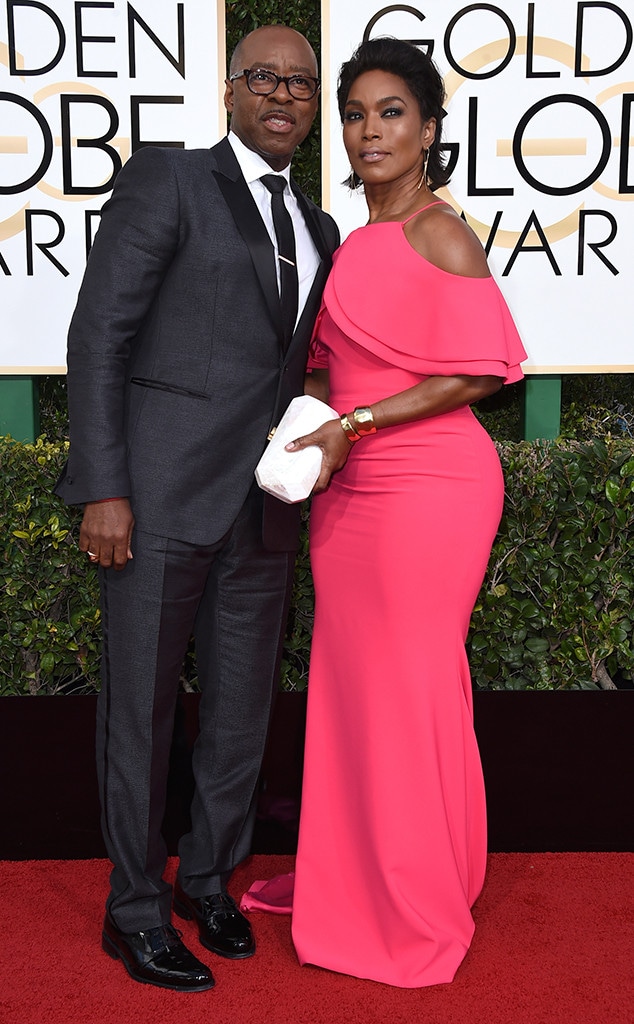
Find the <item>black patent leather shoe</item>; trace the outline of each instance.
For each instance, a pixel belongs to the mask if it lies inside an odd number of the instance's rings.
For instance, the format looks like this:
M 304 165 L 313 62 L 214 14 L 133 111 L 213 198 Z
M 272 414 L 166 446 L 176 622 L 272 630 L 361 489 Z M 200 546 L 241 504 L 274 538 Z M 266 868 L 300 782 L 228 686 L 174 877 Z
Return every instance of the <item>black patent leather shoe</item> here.
M 139 932 L 129 933 L 121 932 L 106 912 L 102 935 L 102 948 L 112 959 L 120 959 L 131 977 L 136 981 L 185 992 L 203 991 L 212 988 L 215 983 L 211 971 L 192 954 L 181 941 L 179 932 L 169 924 Z
M 240 912 L 235 902 L 229 894 L 224 892 L 196 898 L 188 896 L 177 883 L 174 892 L 174 911 L 182 918 L 189 920 L 194 919 L 198 925 L 200 942 L 210 951 L 229 959 L 241 959 L 251 957 L 255 952 L 255 942 L 249 922 Z

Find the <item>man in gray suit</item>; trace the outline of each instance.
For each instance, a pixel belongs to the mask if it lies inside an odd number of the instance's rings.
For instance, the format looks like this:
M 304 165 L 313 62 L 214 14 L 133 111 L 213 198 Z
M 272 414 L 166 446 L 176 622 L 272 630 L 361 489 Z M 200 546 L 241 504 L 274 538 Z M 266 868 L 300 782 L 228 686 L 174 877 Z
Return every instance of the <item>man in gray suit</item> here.
M 298 510 L 262 493 L 252 475 L 270 432 L 293 397 L 301 393 L 309 340 L 338 235 L 334 222 L 307 199 L 288 176 L 291 157 L 310 129 L 318 104 L 317 64 L 307 39 L 285 26 L 265 26 L 244 37 L 233 55 L 224 101 L 231 116 L 231 134 L 210 150 L 143 148 L 121 170 L 95 239 L 69 333 L 68 378 L 71 444 L 69 462 L 56 490 L 66 502 L 86 505 L 78 545 L 100 569 L 103 631 L 102 686 L 98 707 L 97 754 L 104 837 L 113 868 L 103 931 L 103 950 L 121 961 L 135 980 L 184 991 L 201 991 L 215 984 L 210 971 L 185 947 L 170 922 L 172 897 L 177 914 L 195 921 L 204 947 L 234 960 L 251 956 L 255 949 L 251 928 L 225 889 L 232 870 L 250 851 L 258 776 L 279 668 L 298 532 Z M 191 832 L 181 840 L 175 893 L 163 878 L 167 851 L 161 833 L 179 671 L 193 632 L 201 687 L 200 732 L 193 755 L 195 783 Z

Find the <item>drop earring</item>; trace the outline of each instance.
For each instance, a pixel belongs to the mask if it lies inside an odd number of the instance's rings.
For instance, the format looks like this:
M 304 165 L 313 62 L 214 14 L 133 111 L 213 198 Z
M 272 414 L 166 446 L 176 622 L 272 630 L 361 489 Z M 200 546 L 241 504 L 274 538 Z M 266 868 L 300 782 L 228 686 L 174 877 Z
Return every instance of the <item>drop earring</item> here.
M 417 187 L 419 191 L 424 183 L 427 187 L 429 183 L 428 180 L 428 168 L 430 151 L 428 148 L 425 152 L 423 167 L 421 178 Z
M 346 186 L 352 191 L 356 190 L 360 186 L 363 184 L 362 180 L 351 167 L 350 173 L 343 183 Z

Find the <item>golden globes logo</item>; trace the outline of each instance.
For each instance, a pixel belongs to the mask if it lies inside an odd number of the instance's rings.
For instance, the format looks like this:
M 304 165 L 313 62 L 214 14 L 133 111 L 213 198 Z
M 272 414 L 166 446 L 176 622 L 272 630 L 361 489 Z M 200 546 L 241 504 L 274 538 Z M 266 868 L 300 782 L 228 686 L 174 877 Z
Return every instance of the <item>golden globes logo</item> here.
M 184 142 L 142 138 L 142 114 L 150 107 L 183 104 L 183 95 L 127 93 L 125 111 L 107 94 L 85 79 L 129 79 L 132 84 L 140 74 L 141 39 L 146 55 L 149 47 L 185 81 L 185 27 L 183 2 L 173 4 L 173 31 L 168 44 L 130 2 L 116 10 L 115 2 L 78 2 L 66 5 L 70 16 L 65 21 L 51 5 L 35 0 L 6 0 L 7 42 L 0 41 L 0 84 L 4 76 L 10 88 L 0 90 L 0 243 L 25 232 L 25 274 L 33 277 L 35 249 L 65 277 L 70 272 L 54 252 L 66 235 L 66 221 L 56 209 L 33 208 L 31 201 L 19 203 L 19 198 L 36 189 L 56 202 L 79 203 L 111 191 L 116 175 L 131 152 L 150 144 L 183 148 Z M 87 255 L 100 211 L 84 209 L 84 234 Z M 0 272 L 9 277 L 14 272 L 0 250 Z M 51 75 L 62 66 L 69 79 L 51 82 Z M 120 135 L 120 126 L 123 119 L 130 125 L 129 135 Z M 12 209 L 6 197 L 18 197 Z M 38 79 L 47 84 L 33 88 Z M 54 160 L 58 150 L 62 161 Z
M 585 274 L 590 252 L 613 276 L 620 272 L 607 251 L 619 232 L 614 209 L 588 207 L 593 192 L 613 202 L 630 202 L 634 194 L 630 165 L 632 116 L 634 82 L 614 82 L 615 72 L 621 74 L 631 53 L 634 34 L 629 16 L 620 5 L 608 2 L 581 2 L 570 4 L 558 23 L 567 27 L 568 39 L 556 39 L 540 34 L 540 15 L 546 19 L 551 5 L 527 2 L 521 23 L 496 4 L 472 3 L 456 11 L 436 39 L 424 31 L 427 15 L 411 5 L 394 4 L 377 11 L 367 23 L 363 37 L 396 33 L 388 26 L 392 17 L 411 17 L 413 28 L 409 41 L 426 49 L 439 65 L 450 68 L 445 77 L 449 134 L 444 144 L 453 178 L 443 195 L 465 216 L 489 252 L 493 246 L 512 250 L 501 274 L 510 274 L 521 256 L 533 254 L 548 261 L 555 276 L 563 274 L 552 245 L 577 234 L 573 273 Z

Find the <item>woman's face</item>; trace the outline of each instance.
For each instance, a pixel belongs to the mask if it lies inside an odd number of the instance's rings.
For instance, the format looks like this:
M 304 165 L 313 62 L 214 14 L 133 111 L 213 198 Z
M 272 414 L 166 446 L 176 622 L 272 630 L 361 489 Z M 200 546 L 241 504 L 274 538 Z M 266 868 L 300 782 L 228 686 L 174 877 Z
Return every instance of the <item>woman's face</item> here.
M 435 136 L 435 118 L 423 123 L 417 101 L 402 78 L 384 71 L 374 70 L 363 73 L 352 83 L 344 111 L 343 140 L 352 168 L 366 185 L 388 183 L 420 176 L 422 169 L 423 151 L 429 148 Z

